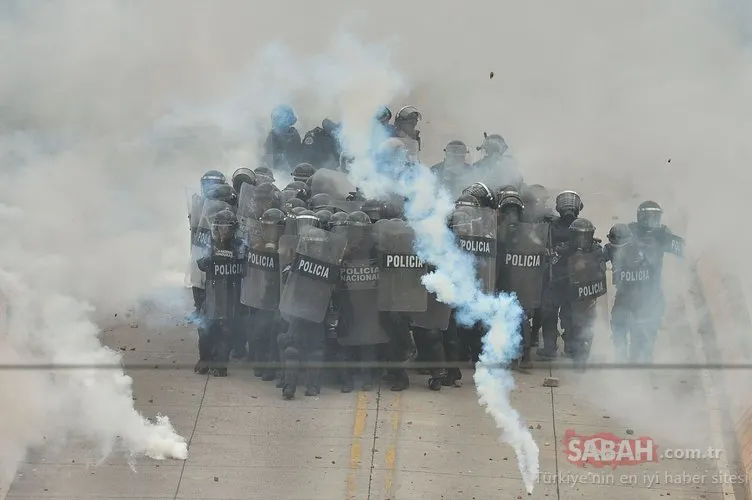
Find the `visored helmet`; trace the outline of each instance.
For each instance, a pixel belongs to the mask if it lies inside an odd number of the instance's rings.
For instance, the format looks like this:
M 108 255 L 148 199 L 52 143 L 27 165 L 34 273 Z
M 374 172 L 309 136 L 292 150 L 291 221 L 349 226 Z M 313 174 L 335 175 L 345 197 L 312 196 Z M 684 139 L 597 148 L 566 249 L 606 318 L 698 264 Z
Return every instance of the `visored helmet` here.
M 285 214 L 280 210 L 276 208 L 272 208 L 265 211 L 262 215 L 260 220 L 261 222 L 263 239 L 268 243 L 277 243 L 280 238 L 284 233 L 285 223 Z
M 232 176 L 232 183 L 236 193 L 240 193 L 241 188 L 243 183 L 247 183 L 254 186 L 257 185 L 257 178 L 255 172 L 245 167 L 241 167 L 234 172 Z
M 310 209 L 315 211 L 331 207 L 332 200 L 330 195 L 326 193 L 319 193 L 314 195 L 308 200 L 308 204 Z
M 271 178 L 271 182 L 275 181 L 273 172 L 269 167 L 265 166 L 260 166 L 253 170 L 258 175 L 256 176 L 263 175 Z M 261 181 L 259 181 L 260 185 Z
M 638 207 L 637 212 L 637 223 L 642 227 L 648 229 L 660 228 L 663 211 L 661 207 L 656 201 L 643 201 Z
M 467 206 L 474 207 L 480 207 L 480 203 L 477 198 L 470 194 L 463 194 L 455 201 L 455 207 Z
M 621 247 L 629 243 L 633 236 L 629 227 L 625 224 L 615 224 L 610 230 L 607 236 L 609 243 L 615 247 Z
M 228 204 L 233 206 L 237 205 L 237 194 L 233 188 L 233 187 L 227 184 L 218 184 L 211 189 L 207 194 L 207 199 L 222 201 Z
M 392 113 L 390 109 L 386 106 L 382 106 L 376 115 L 376 119 L 383 124 L 387 124 L 392 118 Z
M 343 226 L 347 223 L 348 214 L 345 212 L 338 212 L 333 214 L 330 220 L 330 226 L 333 228 L 339 226 Z
M 294 196 L 294 193 L 293 196 L 287 199 L 283 205 L 282 204 L 282 209 L 284 212 L 289 214 L 293 212 L 294 209 L 298 208 L 307 209 L 306 203 L 298 198 Z M 292 193 L 289 190 L 288 193 Z
M 211 228 L 213 240 L 218 244 L 226 246 L 234 238 L 237 228 L 238 223 L 235 215 L 230 209 L 224 209 L 214 215 L 211 220 Z
M 216 170 L 211 170 L 202 175 L 200 183 L 203 196 L 207 196 L 210 190 L 217 185 L 226 183 L 226 177 L 220 172 Z
M 285 189 L 295 191 L 297 197 L 305 201 L 307 201 L 310 196 L 310 189 L 305 182 L 301 181 L 293 181 L 287 185 Z
M 480 182 L 476 182 L 466 188 L 462 192 L 462 194 L 469 194 L 475 197 L 479 202 L 481 207 L 490 208 L 495 208 L 495 198 L 493 194 L 485 184 Z
M 298 119 L 292 107 L 288 105 L 278 105 L 271 111 L 271 118 L 272 128 L 275 130 L 284 130 L 295 125 Z
M 409 105 L 401 108 L 397 113 L 395 120 L 396 124 L 404 122 L 418 122 L 422 120 L 422 116 L 415 106 Z
M 579 194 L 574 191 L 568 190 L 559 193 L 556 198 L 555 205 L 556 210 L 562 217 L 566 214 L 570 214 L 577 217 L 584 207 L 584 205 Z
M 374 199 L 369 199 L 364 202 L 361 208 L 361 211 L 367 214 L 371 222 L 375 222 L 382 219 L 386 217 L 386 203 L 382 201 Z
M 308 163 L 301 163 L 295 166 L 291 174 L 293 177 L 294 181 L 299 181 L 306 182 L 306 180 L 314 175 L 316 171 L 315 167 Z
M 484 140 L 481 146 L 477 147 L 477 150 L 482 150 L 487 155 L 491 155 L 495 154 L 500 155 L 504 153 L 508 150 L 508 146 L 505 140 L 502 136 L 498 134 L 494 134 L 488 135 L 484 133 Z
M 589 220 L 582 218 L 578 218 L 573 221 L 569 228 L 570 243 L 575 249 L 587 252 L 592 250 L 594 239 L 595 227 Z
M 465 143 L 459 140 L 453 140 L 446 145 L 444 149 L 446 159 L 465 162 L 466 158 L 469 151 Z
M 319 219 L 320 223 L 320 228 L 329 230 L 331 221 L 333 214 L 328 210 L 317 210 L 314 215 Z

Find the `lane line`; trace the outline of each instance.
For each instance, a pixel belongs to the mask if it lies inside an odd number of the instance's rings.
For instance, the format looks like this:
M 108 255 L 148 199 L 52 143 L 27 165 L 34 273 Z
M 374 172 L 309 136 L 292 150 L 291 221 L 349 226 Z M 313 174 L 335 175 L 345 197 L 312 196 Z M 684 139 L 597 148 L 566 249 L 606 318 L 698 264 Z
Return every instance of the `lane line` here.
M 397 392 L 390 404 L 392 414 L 391 421 L 392 431 L 392 435 L 390 439 L 390 443 L 386 451 L 385 459 L 386 471 L 386 477 L 384 490 L 386 499 L 392 499 L 394 478 L 395 472 L 398 437 L 403 410 L 402 399 L 402 392 Z
M 361 464 L 362 447 L 361 440 L 365 429 L 367 417 L 367 401 L 368 403 L 367 393 L 360 391 L 358 397 L 353 428 L 352 435 L 352 441 L 350 449 L 349 471 L 347 479 L 347 500 L 356 500 L 357 492 L 357 473 Z

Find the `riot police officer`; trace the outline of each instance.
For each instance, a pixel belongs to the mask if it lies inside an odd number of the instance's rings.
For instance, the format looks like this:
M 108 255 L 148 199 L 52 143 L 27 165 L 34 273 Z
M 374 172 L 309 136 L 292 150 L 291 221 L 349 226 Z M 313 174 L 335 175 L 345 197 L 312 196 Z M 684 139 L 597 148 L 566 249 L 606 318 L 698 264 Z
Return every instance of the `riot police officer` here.
M 234 322 L 237 320 L 240 303 L 240 287 L 245 268 L 242 256 L 237 253 L 235 237 L 237 228 L 237 218 L 231 210 L 225 209 L 214 215 L 211 221 L 212 239 L 212 247 L 211 254 L 198 260 L 197 265 L 206 275 L 206 297 L 202 310 L 203 323 L 199 329 L 199 361 L 195 368 L 196 372 L 203 374 L 209 371 L 216 376 L 226 376 L 230 353 L 231 336 L 236 329 Z
M 662 289 L 662 273 L 663 257 L 665 253 L 670 253 L 682 258 L 684 254 L 684 240 L 670 231 L 666 226 L 661 224 L 663 210 L 657 202 L 648 199 L 637 207 L 636 222 L 631 222 L 628 226 L 644 256 L 645 262 L 645 267 L 649 272 L 649 279 L 643 284 L 639 312 L 640 325 L 645 341 L 644 347 L 635 358 L 642 362 L 649 362 L 652 358 L 653 347 L 665 310 L 665 301 Z
M 315 174 L 316 170 L 314 166 L 309 163 L 301 163 L 296 165 L 291 174 L 295 182 L 296 181 L 300 181 L 305 183 Z
M 495 188 L 500 186 L 509 185 L 515 185 L 518 189 L 522 187 L 523 178 L 514 160 L 508 153 L 508 145 L 502 136 L 498 134 L 488 135 L 484 133 L 484 140 L 481 146 L 478 146 L 476 149 L 483 152 L 484 156 L 479 160 L 473 164 L 474 169 L 474 174 L 485 183 Z
M 456 196 L 457 192 L 463 186 L 465 186 L 470 175 L 472 175 L 472 165 L 466 162 L 469 151 L 465 143 L 459 140 L 452 140 L 444 147 L 445 158 L 440 162 L 432 166 L 431 169 L 439 178 L 451 193 Z
M 420 132 L 417 128 L 418 123 L 422 120 L 422 116 L 415 106 L 405 106 L 397 112 L 394 120 L 395 136 L 403 143 L 407 150 L 408 160 L 413 163 L 418 163 L 421 149 L 421 141 Z
M 268 135 L 264 145 L 264 150 L 267 166 L 280 169 L 289 168 L 290 165 L 294 165 L 298 163 L 300 157 L 301 141 L 300 134 L 294 126 L 297 122 L 297 117 L 293 109 L 288 105 L 280 105 L 273 109 L 271 115 L 271 120 L 272 128 Z
M 257 178 L 256 173 L 249 169 L 244 167 L 241 167 L 234 172 L 232 176 L 232 182 L 233 188 L 238 195 L 241 191 L 242 184 L 246 183 L 256 187 L 257 183 Z
M 566 334 L 566 341 L 576 368 L 583 369 L 589 357 L 594 335 L 593 327 L 597 314 L 596 304 L 598 298 L 606 294 L 606 269 L 603 251 L 598 240 L 594 238 L 595 228 L 588 219 L 578 218 L 570 224 L 568 241 L 564 244 L 557 246 L 552 259 L 554 265 L 560 262 L 565 262 L 568 278 L 566 282 L 568 307 Z
M 339 164 L 341 152 L 338 136 L 341 126 L 327 118 L 322 121 L 321 126 L 318 126 L 306 133 L 302 143 L 301 156 L 301 161 L 310 164 L 316 169 L 326 168 L 335 170 L 339 168 Z
M 389 138 L 396 137 L 396 131 L 394 127 L 390 122 L 392 118 L 392 111 L 386 106 L 382 106 L 376 115 L 376 122 L 373 133 L 372 147 L 376 147 L 383 141 Z
M 569 302 L 567 298 L 567 292 L 568 272 L 565 265 L 566 260 L 562 259 L 551 263 L 544 290 L 541 317 L 542 334 L 544 346 L 536 351 L 537 355 L 546 358 L 553 358 L 557 356 L 557 345 L 559 333 L 558 326 L 560 318 L 565 335 L 569 324 Z M 582 200 L 578 193 L 569 190 L 560 192 L 556 197 L 555 206 L 559 216 L 550 222 L 549 252 L 553 254 L 559 246 L 568 243 L 570 236 L 569 228 L 584 207 Z M 565 355 L 569 353 L 565 336 Z

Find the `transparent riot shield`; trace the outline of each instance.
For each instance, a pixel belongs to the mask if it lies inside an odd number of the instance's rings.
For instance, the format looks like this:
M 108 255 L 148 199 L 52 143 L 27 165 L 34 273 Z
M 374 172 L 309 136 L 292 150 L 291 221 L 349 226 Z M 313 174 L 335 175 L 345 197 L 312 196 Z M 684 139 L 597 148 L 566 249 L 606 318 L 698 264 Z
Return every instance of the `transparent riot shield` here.
M 461 209 L 471 217 L 471 223 L 465 227 L 458 227 L 454 229 L 458 236 L 459 244 L 462 249 L 474 255 L 477 263 L 477 276 L 485 293 L 492 293 L 495 289 L 497 270 L 496 266 L 497 250 L 497 215 L 496 210 L 479 207 L 466 206 Z
M 572 302 L 591 301 L 606 294 L 607 290 L 606 269 L 604 258 L 601 252 L 597 251 L 585 252 L 579 251 L 569 256 L 567 260 L 569 279 L 569 298 Z
M 249 223 L 252 228 L 251 234 L 255 236 L 251 238 L 247 254 L 247 267 L 241 289 L 241 303 L 247 306 L 262 310 L 274 311 L 278 309 L 280 294 L 280 285 L 281 267 L 278 241 L 265 241 L 261 236 L 260 222 L 254 220 Z
M 508 293 L 514 292 L 523 308 L 528 310 L 540 307 L 545 276 L 548 268 L 546 254 L 549 237 L 549 223 L 511 223 L 503 225 L 504 255 L 497 256 L 500 260 L 499 285 L 502 290 Z
M 389 220 L 378 224 L 377 241 L 377 247 L 381 272 L 378 290 L 378 306 L 380 311 L 409 312 L 422 312 L 427 310 L 428 293 L 420 280 L 426 271 L 426 265 L 414 252 L 415 232 L 406 222 Z
M 205 273 L 199 270 L 196 261 L 208 255 L 211 249 L 211 217 L 215 214 L 225 209 L 231 209 L 230 205 L 221 201 L 211 200 L 207 200 L 203 202 L 202 211 L 196 231 L 193 237 L 191 249 L 190 281 L 191 286 L 204 289 L 205 285 Z
M 324 320 L 335 284 L 339 281 L 340 266 L 347 242 L 336 234 L 316 228 L 308 228 L 299 236 L 288 279 L 282 291 L 279 309 L 283 316 L 299 318 L 318 323 Z

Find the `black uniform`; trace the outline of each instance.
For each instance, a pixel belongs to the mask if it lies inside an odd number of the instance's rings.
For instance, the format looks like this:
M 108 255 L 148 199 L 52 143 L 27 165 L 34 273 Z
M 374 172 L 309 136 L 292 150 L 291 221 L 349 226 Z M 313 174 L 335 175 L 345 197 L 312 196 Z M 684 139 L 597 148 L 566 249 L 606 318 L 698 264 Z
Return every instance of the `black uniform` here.
M 338 127 L 335 123 L 330 120 L 326 119 L 322 121 L 322 126 L 316 127 L 306 133 L 302 141 L 300 161 L 311 164 L 317 169 L 325 168 L 332 169 L 337 169 L 339 165 L 341 150 L 336 134 Z
M 202 324 L 199 328 L 199 361 L 194 369 L 201 374 L 210 371 L 217 376 L 226 376 L 230 352 L 231 335 L 236 329 L 236 322 L 239 317 L 241 280 L 245 271 L 245 262 L 238 249 L 234 238 L 237 224 L 235 216 L 230 210 L 224 210 L 214 216 L 212 224 L 212 248 L 209 256 L 198 259 L 197 265 L 206 275 L 206 298 L 202 307 Z
M 289 127 L 283 130 L 274 130 L 270 131 L 264 144 L 264 152 L 267 158 L 271 160 L 271 165 L 266 166 L 277 169 L 286 169 L 299 163 L 301 155 L 301 138 L 298 130 L 294 127 Z

